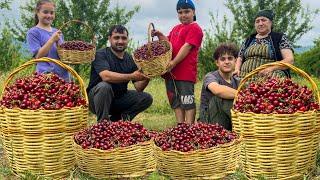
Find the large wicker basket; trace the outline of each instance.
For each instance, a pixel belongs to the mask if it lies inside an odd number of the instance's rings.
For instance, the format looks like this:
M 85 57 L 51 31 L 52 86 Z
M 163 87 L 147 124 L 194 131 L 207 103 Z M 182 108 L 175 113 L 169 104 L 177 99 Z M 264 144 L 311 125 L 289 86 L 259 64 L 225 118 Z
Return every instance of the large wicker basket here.
M 166 53 L 163 54 L 159 56 L 152 56 L 152 51 L 150 53 L 152 57 L 151 58 L 147 60 L 141 59 L 139 59 L 134 56 L 133 57 L 136 64 L 142 71 L 146 76 L 151 77 L 159 76 L 167 72 L 167 66 L 172 57 L 172 48 L 171 43 L 165 40 L 160 40 L 159 42 L 163 44 L 167 49 Z M 151 37 L 152 26 L 154 30 L 154 26 L 153 23 L 150 23 L 148 29 L 148 43 L 147 45 L 150 50 L 151 51 L 151 43 L 154 40 Z
M 243 146 L 241 154 L 241 158 L 244 169 L 248 177 L 254 178 L 261 175 L 271 179 L 289 179 L 300 178 L 311 169 L 314 168 L 316 155 L 319 144 L 318 129 L 319 131 L 319 117 L 317 118 L 317 112 L 313 111 L 301 112 L 297 112 L 293 114 L 258 114 L 249 112 L 245 113 L 238 112 L 233 109 L 231 110 L 232 118 L 233 130 L 243 136 Z M 238 92 L 242 89 L 246 82 L 255 74 L 264 69 L 275 65 L 289 68 L 305 79 L 310 83 L 317 101 L 319 102 L 320 100 L 318 88 L 310 76 L 301 70 L 289 64 L 278 62 L 275 63 L 265 64 L 248 74 L 241 82 L 238 88 Z M 234 104 L 237 100 L 238 93 L 234 100 Z
M 27 171 L 39 175 L 56 179 L 68 176 L 75 163 L 75 157 L 73 149 L 73 133 L 87 126 L 88 112 L 88 108 L 86 104 L 85 106 L 69 108 L 65 108 L 58 110 L 44 110 L 10 109 L 3 107 L 0 110 L 1 113 L 0 118 L 1 136 L 3 143 L 5 155 L 13 171 L 19 175 L 23 175 Z M 88 104 L 88 99 L 82 79 L 73 69 L 59 61 L 47 58 L 42 58 L 29 61 L 19 67 L 11 73 L 4 84 L 4 88 L 7 87 L 10 82 L 18 72 L 38 62 L 54 62 L 70 72 L 75 77 L 79 83 L 82 94 Z
M 92 40 L 92 44 L 94 47 L 93 49 L 81 51 L 79 50 L 69 50 L 62 48 L 57 42 L 57 50 L 59 57 L 61 61 L 67 64 L 81 64 L 90 63 L 94 60 L 96 51 L 95 41 L 96 41 L 95 37 L 93 34 Z M 59 29 L 61 30 L 66 27 L 72 23 L 78 23 L 82 24 L 90 30 L 91 33 L 92 31 L 92 29 L 85 23 L 78 20 L 72 20 L 63 24 Z
M 154 145 L 155 156 L 157 165 L 157 168 L 161 173 L 174 179 L 183 179 L 181 180 L 190 179 L 221 179 L 225 177 L 230 174 L 234 173 L 239 164 L 240 148 L 241 137 L 231 142 L 207 149 L 198 150 L 189 152 L 183 152 L 172 150 L 168 151 L 164 151 L 158 146 Z
M 108 150 L 102 150 L 94 148 L 88 149 L 84 149 L 79 145 L 74 142 L 74 146 L 77 162 L 78 167 L 85 173 L 89 174 L 94 177 L 99 178 L 130 178 L 143 176 L 150 172 L 153 172 L 156 168 L 156 166 L 152 148 L 154 143 L 152 139 L 148 141 L 126 147 L 119 147 L 114 149 Z

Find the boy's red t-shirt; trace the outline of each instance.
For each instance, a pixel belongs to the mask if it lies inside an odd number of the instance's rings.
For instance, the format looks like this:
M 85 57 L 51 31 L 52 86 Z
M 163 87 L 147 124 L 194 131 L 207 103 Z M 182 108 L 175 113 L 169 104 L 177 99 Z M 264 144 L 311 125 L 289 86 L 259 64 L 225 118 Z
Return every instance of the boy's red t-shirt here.
M 202 30 L 199 25 L 195 22 L 186 25 L 184 24 L 180 24 L 174 27 L 169 34 L 168 38 L 172 45 L 173 50 L 172 55 L 172 59 L 174 59 L 183 45 L 186 43 L 193 45 L 193 47 L 186 57 L 178 64 L 171 70 L 171 74 L 167 72 L 164 76 L 165 79 L 171 79 L 189 81 L 196 82 L 197 72 L 198 52 L 202 42 L 203 34 Z

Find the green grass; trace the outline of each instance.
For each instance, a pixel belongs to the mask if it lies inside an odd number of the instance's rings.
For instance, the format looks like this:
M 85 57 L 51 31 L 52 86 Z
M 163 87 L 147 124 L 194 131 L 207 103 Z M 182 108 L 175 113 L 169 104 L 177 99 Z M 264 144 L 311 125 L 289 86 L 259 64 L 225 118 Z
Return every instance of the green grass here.
M 174 126 L 176 123 L 174 114 L 168 103 L 168 102 L 165 90 L 164 81 L 161 79 L 152 79 L 150 83 L 147 87 L 145 91 L 150 93 L 154 97 L 153 105 L 144 112 L 139 114 L 134 120 L 134 121 L 142 123 L 145 127 L 152 130 L 161 131 L 170 127 Z M 2 160 L 0 164 L 0 180 L 13 179 L 26 179 L 24 180 L 44 179 L 34 175 L 29 172 L 26 173 L 24 178 L 18 178 L 13 175 L 12 170 L 8 167 L 6 162 L 0 157 Z M 80 169 L 76 169 L 70 173 L 70 177 L 67 179 L 74 180 L 72 179 L 83 180 L 97 180 L 88 175 L 81 173 Z M 167 180 L 168 178 L 164 176 L 161 176 L 158 172 L 154 172 L 143 178 L 137 178 L 135 179 L 154 180 Z M 229 180 L 235 179 L 240 180 L 245 180 L 247 179 L 242 171 L 238 170 L 233 174 L 225 178 Z M 319 168 L 314 172 L 310 175 L 306 176 L 305 179 L 316 179 L 315 176 L 320 174 L 320 152 L 317 157 L 317 164 Z M 195 90 L 196 102 L 198 108 L 199 106 L 200 93 L 202 82 L 200 81 L 196 85 Z M 8 75 L 9 74 L 0 74 L 0 92 L 2 92 L 3 87 L 3 83 Z M 320 85 L 320 78 L 313 78 L 319 89 Z M 95 116 L 91 114 L 90 117 L 90 124 L 95 123 Z M 304 83 L 306 80 L 299 78 L 294 78 L 300 83 Z M 1 142 L 0 144 L 0 153 L 1 151 Z M 86 84 L 89 81 L 85 80 Z M 198 111 L 196 116 L 198 118 Z M 132 88 L 132 85 L 129 86 Z

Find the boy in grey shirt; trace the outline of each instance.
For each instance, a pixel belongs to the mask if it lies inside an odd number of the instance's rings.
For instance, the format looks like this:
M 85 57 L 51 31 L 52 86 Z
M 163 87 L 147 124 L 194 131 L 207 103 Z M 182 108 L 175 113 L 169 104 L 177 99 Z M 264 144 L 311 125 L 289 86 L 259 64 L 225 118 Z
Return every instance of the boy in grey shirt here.
M 218 46 L 213 54 L 218 70 L 210 72 L 206 75 L 204 79 L 201 93 L 200 114 L 199 120 L 202 122 L 213 123 L 217 123 L 221 125 L 228 130 L 232 129 L 230 108 L 232 108 L 233 100 L 235 96 L 237 88 L 239 84 L 239 79 L 232 75 L 234 70 L 238 51 L 237 47 L 233 44 L 227 43 L 223 43 Z

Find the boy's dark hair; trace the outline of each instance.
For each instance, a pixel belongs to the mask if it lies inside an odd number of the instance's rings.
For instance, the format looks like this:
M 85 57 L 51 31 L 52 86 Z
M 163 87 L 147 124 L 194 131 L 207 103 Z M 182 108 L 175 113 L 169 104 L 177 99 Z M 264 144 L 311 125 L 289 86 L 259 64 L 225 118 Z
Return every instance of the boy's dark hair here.
M 231 55 L 235 57 L 236 58 L 238 57 L 238 53 L 239 51 L 237 46 L 233 43 L 221 43 L 215 50 L 213 54 L 213 58 L 216 60 L 220 59 L 218 58 L 225 54 Z
M 111 36 L 113 32 L 115 32 L 123 34 L 125 31 L 129 37 L 129 35 L 128 31 L 124 26 L 120 25 L 115 25 L 113 26 L 109 29 L 108 36 Z

